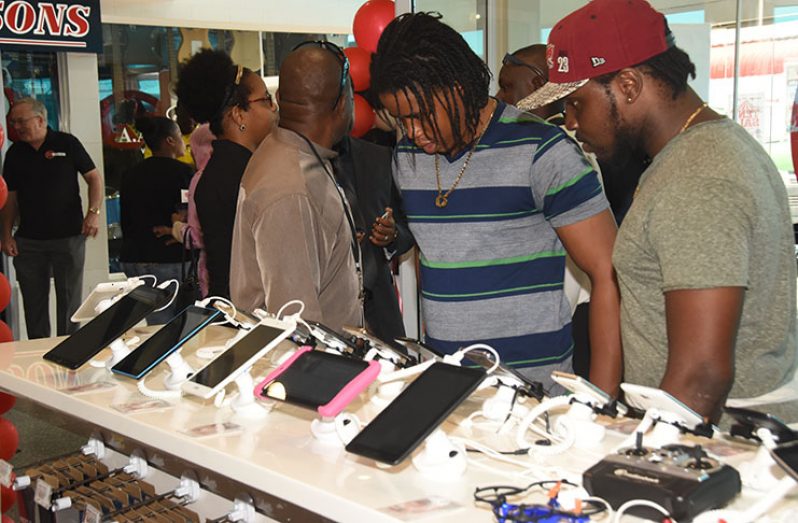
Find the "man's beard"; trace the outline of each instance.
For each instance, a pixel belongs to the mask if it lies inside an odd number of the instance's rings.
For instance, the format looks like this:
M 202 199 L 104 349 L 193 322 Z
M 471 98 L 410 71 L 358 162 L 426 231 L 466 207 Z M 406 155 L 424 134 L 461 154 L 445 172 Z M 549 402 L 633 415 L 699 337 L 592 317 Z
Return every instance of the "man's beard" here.
M 597 157 L 602 168 L 606 167 L 608 171 L 619 174 L 630 172 L 642 173 L 642 166 L 647 163 L 647 155 L 643 146 L 640 132 L 632 130 L 626 123 L 621 121 L 614 98 L 610 97 L 610 119 L 611 129 L 615 129 L 613 148 L 605 154 L 597 153 Z

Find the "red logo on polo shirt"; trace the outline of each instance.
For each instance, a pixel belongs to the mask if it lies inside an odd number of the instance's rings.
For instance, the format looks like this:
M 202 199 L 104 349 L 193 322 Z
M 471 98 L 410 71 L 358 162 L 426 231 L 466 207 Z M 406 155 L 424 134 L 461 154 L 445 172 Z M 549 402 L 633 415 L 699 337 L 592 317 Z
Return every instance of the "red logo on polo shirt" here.
M 66 153 L 64 152 L 58 152 L 51 150 L 47 150 L 44 154 L 45 158 L 49 160 L 54 158 L 55 157 L 66 157 Z

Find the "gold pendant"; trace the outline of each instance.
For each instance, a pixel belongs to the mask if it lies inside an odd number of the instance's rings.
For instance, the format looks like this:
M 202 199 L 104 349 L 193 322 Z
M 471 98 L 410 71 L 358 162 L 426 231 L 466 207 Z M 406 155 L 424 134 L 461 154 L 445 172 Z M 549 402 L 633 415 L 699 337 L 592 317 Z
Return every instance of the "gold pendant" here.
M 440 194 L 436 197 L 435 201 L 435 205 L 439 208 L 443 208 L 446 207 L 448 203 L 448 199 L 445 195 L 441 194 Z

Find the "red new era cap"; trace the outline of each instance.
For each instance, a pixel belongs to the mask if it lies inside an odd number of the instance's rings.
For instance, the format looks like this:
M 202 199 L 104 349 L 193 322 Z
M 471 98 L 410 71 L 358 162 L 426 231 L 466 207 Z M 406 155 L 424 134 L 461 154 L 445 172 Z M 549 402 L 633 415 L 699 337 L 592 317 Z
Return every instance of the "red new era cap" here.
M 539 89 L 516 104 L 521 110 L 528 110 L 544 106 L 569 94 L 585 84 L 589 79 L 639 64 L 665 51 L 673 45 L 673 38 L 667 27 L 664 15 L 654 10 L 646 0 L 594 0 L 564 18 L 553 27 L 548 40 L 546 59 L 550 80 Z

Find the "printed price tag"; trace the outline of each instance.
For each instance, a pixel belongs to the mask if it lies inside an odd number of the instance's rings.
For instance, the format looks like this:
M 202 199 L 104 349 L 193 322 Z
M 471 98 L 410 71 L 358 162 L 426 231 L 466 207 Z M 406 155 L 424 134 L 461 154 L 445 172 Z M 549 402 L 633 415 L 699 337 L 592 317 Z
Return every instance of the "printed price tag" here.
M 47 482 L 40 478 L 36 480 L 34 500 L 36 504 L 49 510 L 51 506 L 52 487 Z
M 101 523 L 102 519 L 102 515 L 101 511 L 92 505 L 88 504 L 87 503 L 84 513 L 82 521 L 84 523 Z
M 0 485 L 8 487 L 11 485 L 11 476 L 13 471 L 13 467 L 9 463 L 4 460 L 0 459 Z

